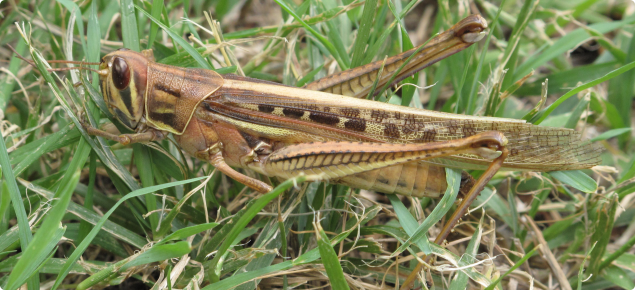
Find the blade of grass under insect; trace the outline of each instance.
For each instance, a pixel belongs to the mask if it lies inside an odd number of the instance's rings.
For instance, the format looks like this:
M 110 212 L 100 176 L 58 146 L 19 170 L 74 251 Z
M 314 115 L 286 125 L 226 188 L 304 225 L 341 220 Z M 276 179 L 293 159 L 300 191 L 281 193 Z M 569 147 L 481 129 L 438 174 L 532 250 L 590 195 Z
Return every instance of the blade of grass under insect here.
M 182 239 L 186 239 L 186 238 L 200 233 L 204 231 L 210 230 L 219 225 L 218 223 L 204 223 L 206 224 L 201 224 L 180 229 L 167 236 L 158 242 L 157 241 L 157 245 L 165 243 L 169 241 Z
M 149 150 L 144 144 L 132 144 L 135 164 L 137 164 L 137 168 L 139 172 L 139 176 L 143 187 L 149 187 L 155 185 L 154 179 L 155 173 L 154 163 L 150 157 Z M 145 199 L 146 213 L 155 212 L 147 217 L 150 222 L 153 239 L 157 239 L 157 233 L 159 221 L 159 216 L 157 212 L 157 197 L 153 194 L 144 195 Z
M 316 230 L 318 247 L 323 266 L 324 266 L 332 288 L 335 289 L 350 289 L 347 282 L 342 269 L 339 259 L 332 246 L 329 239 L 319 223 L 314 223 L 314 227 Z
M 600 276 L 607 280 L 624 289 L 635 289 L 635 283 L 624 270 L 616 266 L 609 266 L 601 272 Z
M 532 257 L 534 253 L 540 246 L 540 245 L 534 248 L 525 255 L 507 271 L 496 280 L 489 285 L 489 286 L 484 289 L 487 290 L 493 290 L 502 280 L 505 277 L 511 273 L 519 267 L 527 260 L 531 257 Z
M 383 74 L 383 70 L 385 66 L 386 62 L 387 56 L 385 56 L 381 66 L 377 72 L 376 80 L 374 81 L 372 86 L 371 87 L 367 96 L 366 95 L 366 99 L 373 99 L 376 94 L 375 95 L 375 91 L 380 80 L 381 75 Z
M 156 236 L 155 240 L 163 237 L 172 229 L 174 220 L 181 211 L 188 201 L 194 192 L 193 191 L 189 193 L 184 197 L 182 197 L 163 219 L 161 221 L 161 225 L 156 231 Z M 204 180 L 205 183 L 209 182 L 209 180 Z M 208 176 L 207 178 L 212 178 Z
M 417 92 L 417 87 L 419 80 L 419 72 L 416 73 L 400 82 L 401 92 L 401 101 L 399 104 L 403 106 L 410 106 L 414 97 Z M 407 51 L 414 48 L 411 38 L 406 30 L 404 20 L 402 19 L 399 21 L 400 25 L 400 31 L 399 38 L 401 47 L 401 51 Z M 387 1 L 388 7 L 395 17 L 397 18 L 403 9 L 402 1 L 394 1 L 396 2 Z M 421 105 L 419 101 L 416 101 L 412 104 L 416 107 L 421 108 Z
M 603 260 L 599 267 L 600 271 L 610 265 L 611 265 L 611 263 L 615 261 L 623 255 L 634 246 L 635 246 L 635 235 L 633 235 L 629 240 L 618 249 Z M 632 258 L 631 261 L 633 261 Z M 632 267 L 631 270 L 633 270 Z
M 479 224 L 466 248 L 465 253 L 462 257 L 462 261 L 465 257 L 465 263 L 470 264 L 474 263 L 476 259 L 474 258 L 477 253 L 478 247 L 480 244 L 481 239 L 483 230 L 483 224 L 485 216 L 484 213 L 481 217 Z M 468 277 L 464 272 L 459 271 L 454 278 L 450 284 L 449 290 L 460 290 L 467 289 Z
M 140 248 L 146 244 L 146 240 L 142 237 L 122 226 L 108 220 L 100 227 L 102 231 L 109 234 L 113 237 L 121 240 L 135 247 Z M 67 209 L 67 212 L 77 216 L 80 220 L 88 222 L 92 225 L 96 225 L 102 217 L 93 211 L 89 211 L 83 207 L 71 201 Z M 30 191 L 36 192 L 47 200 L 53 199 L 54 193 L 42 187 L 27 181 L 20 179 L 20 183 Z M 12 243 L 17 240 L 17 235 L 12 242 L 10 237 L 7 237 L 7 242 Z M 1 246 L 0 249 L 4 249 Z
M 513 81 L 519 80 L 533 70 L 562 54 L 576 47 L 590 37 L 587 32 L 580 28 L 576 29 L 576 30 L 569 32 L 559 39 L 546 49 L 536 53 L 530 57 L 522 64 L 518 66 L 513 77 Z M 635 14 L 619 21 L 589 25 L 589 27 L 601 33 L 607 33 L 614 30 L 633 23 L 635 20 Z
M 206 69 L 213 70 L 213 68 L 201 55 L 198 51 L 176 33 L 155 18 L 140 7 L 136 5 L 133 5 L 154 23 L 155 23 L 160 27 L 177 43 L 193 58 L 194 58 L 201 67 Z
M 232 230 L 233 226 L 246 212 L 248 208 L 244 207 L 235 214 L 222 226 L 220 230 L 217 231 L 207 244 L 204 245 L 202 249 L 198 253 L 196 259 L 198 261 L 204 261 L 206 257 L 207 253 L 210 253 L 217 250 L 220 245 L 229 232 Z
M 470 66 L 471 62 L 476 46 L 471 46 L 468 51 L 463 51 L 458 53 L 464 55 L 467 59 L 463 68 L 463 72 L 459 81 L 458 87 L 456 89 L 457 98 L 456 99 L 457 101 L 454 106 L 455 112 L 456 114 L 460 111 L 464 112 L 467 105 L 468 104 L 464 104 L 463 88 L 464 86 L 468 71 L 470 70 Z
M 610 72 L 602 77 L 586 83 L 575 88 L 571 90 L 559 98 L 552 104 L 548 107 L 540 111 L 529 120 L 529 122 L 537 125 L 541 123 L 546 118 L 561 104 L 569 98 L 586 89 L 590 88 L 607 80 L 611 79 L 620 75 L 634 68 L 635 68 L 635 61 L 632 62 Z
M 593 227 L 595 230 L 591 238 L 591 241 L 596 241 L 597 243 L 593 251 L 590 252 L 590 257 L 587 272 L 595 276 L 599 274 L 603 256 L 609 244 L 614 223 L 615 215 L 619 202 L 617 193 L 611 191 L 607 196 L 599 200 L 594 208 L 590 212 L 590 218 L 593 222 Z
M 155 245 L 148 250 L 126 263 L 119 271 L 125 271 L 133 267 L 137 266 L 170 259 L 180 257 L 189 253 L 191 246 L 189 242 L 185 241 L 180 241 L 175 243 Z
M 218 282 L 220 279 L 220 269 L 217 269 L 217 265 L 219 264 L 220 260 L 225 254 L 234 240 L 251 220 L 256 216 L 259 211 L 263 208 L 273 199 L 295 184 L 304 182 L 306 178 L 305 176 L 301 176 L 287 180 L 270 192 L 261 196 L 248 205 L 247 206 L 247 210 L 243 216 L 234 224 L 231 230 L 224 238 L 225 239 L 216 253 L 215 256 L 210 265 L 209 278 L 212 283 Z
M 85 156 L 90 152 L 90 148 L 87 144 L 80 140 L 76 157 L 71 162 L 69 169 L 60 183 L 60 186 L 56 192 L 55 199 L 52 203 L 52 207 L 48 212 L 42 223 L 41 227 L 37 231 L 28 247 L 23 251 L 22 258 L 17 262 L 6 283 L 6 288 L 10 290 L 16 289 L 25 282 L 26 278 L 38 273 L 33 271 L 37 269 L 40 265 L 50 254 L 53 249 L 62 238 L 62 234 L 57 235 L 60 223 L 65 213 L 73 191 L 75 184 L 79 182 L 80 173 L 79 169 L 86 161 Z
M 278 229 L 280 233 L 280 236 L 282 244 L 281 249 L 280 247 L 281 252 L 280 253 L 284 260 L 287 256 L 287 248 L 288 250 L 287 238 L 286 229 L 282 217 L 278 216 Z M 287 275 L 283 275 L 283 290 L 287 290 L 288 288 L 288 279 Z
M 430 98 L 427 107 L 428 110 L 435 110 L 437 101 L 448 74 L 449 69 L 447 65 L 441 64 L 435 73 L 434 78 L 436 82 L 430 91 Z
M 270 266 L 278 255 L 273 252 L 280 252 L 282 241 L 282 236 L 279 232 L 279 223 L 277 218 L 270 216 L 260 220 L 258 224 L 267 224 L 257 231 L 259 232 L 257 237 L 251 246 L 254 249 L 262 249 L 264 254 L 248 260 L 246 265 L 238 269 L 235 273 L 247 272 L 252 271 Z M 291 212 L 298 204 L 299 195 L 304 189 L 290 191 L 286 194 L 280 204 L 280 212 Z M 283 228 L 289 228 L 295 223 L 296 217 L 291 217 L 283 221 Z M 253 284 L 246 285 L 236 288 L 236 290 L 249 290 L 258 285 L 260 281 L 256 280 Z M 240 235 L 232 244 L 232 248 L 241 241 Z M 229 265 L 222 265 L 224 274 Z M 256 228 L 253 226 L 245 229 L 247 230 Z
M 267 274 L 277 272 L 288 269 L 292 267 L 308 264 L 320 259 L 319 248 L 313 248 L 295 259 L 276 264 L 270 266 L 264 267 L 247 272 L 238 274 L 207 286 L 203 290 L 218 290 L 233 289 L 242 284 Z M 337 236 L 330 240 L 331 246 L 338 244 L 353 232 L 357 232 L 357 227 L 350 226 L 352 227 L 347 227 L 346 231 L 339 234 Z M 376 214 L 379 208 L 373 212 Z
M 509 206 L 505 200 L 501 195 L 494 192 L 487 188 L 485 188 L 476 200 L 478 201 L 478 204 L 485 204 L 486 209 L 493 210 L 503 222 L 511 227 L 514 223 L 513 219 L 509 216 L 509 212 L 511 212 Z
M 429 241 L 428 243 L 427 233 L 430 228 L 444 217 L 451 208 L 458 194 L 461 180 L 461 170 L 446 168 L 446 179 L 448 186 L 444 195 L 439 203 L 422 223 L 413 231 L 410 224 L 409 229 L 403 228 L 411 237 L 401 245 L 396 251 L 398 253 L 403 252 L 411 243 L 416 242 L 417 246 L 419 243 L 428 244 L 425 248 L 420 248 L 426 255 L 430 254 Z M 394 199 L 389 196 L 391 203 Z M 415 219 L 407 212 L 413 220 Z
M 95 237 L 102 226 L 107 220 L 109 216 L 113 213 L 115 209 L 128 199 L 140 196 L 174 186 L 181 185 L 205 179 L 207 177 L 199 177 L 181 181 L 177 181 L 159 185 L 138 189 L 126 195 L 117 202 L 99 221 L 93 228 L 91 231 L 68 259 L 53 286 L 52 289 L 57 289 L 69 272 L 72 266 L 79 258 L 89 245 L 92 239 Z
M 50 231 L 51 237 L 47 243 L 40 245 L 41 248 L 48 250 L 45 254 L 39 257 L 38 260 L 25 260 L 29 258 L 26 253 L 22 253 L 19 260 L 14 265 L 6 285 L 6 289 L 16 289 L 21 285 L 32 275 L 37 274 L 44 263 L 47 260 L 53 255 L 58 242 L 61 240 L 65 231 L 65 227 L 61 227 L 61 223 L 58 227 L 54 228 Z M 12 277 L 14 277 L 18 280 L 12 280 Z M 13 274 L 18 272 L 20 275 Z M 26 261 L 21 264 L 20 261 Z M 37 242 L 35 238 L 33 242 Z
M 180 257 L 189 253 L 190 251 L 190 243 L 186 241 L 182 241 L 172 244 L 157 245 L 150 248 L 139 255 L 135 255 L 111 265 L 108 267 L 92 275 L 77 285 L 77 290 L 82 290 L 87 289 L 107 279 L 115 274 L 124 272 L 133 267 L 171 259 Z
M 594 179 L 593 179 L 580 170 L 573 170 L 569 171 L 561 171 L 549 172 L 550 175 L 564 183 L 569 185 L 581 191 L 588 193 L 594 193 L 597 189 L 597 184 Z
M 23 252 L 27 250 L 33 239 L 28 219 L 20 191 L 17 185 L 15 177 L 10 162 L 4 138 L 0 138 L 0 165 L 2 169 L 2 175 L 4 179 L 7 191 L 2 192 L 3 196 L 8 194 L 12 203 L 17 221 L 19 239 L 21 248 Z M 31 287 L 38 287 L 35 289 L 39 289 L 39 279 L 35 280 L 31 279 L 29 283 L 29 289 L 34 289 Z M 12 289 L 7 286 L 6 289 Z M 21 285 L 19 283 L 16 288 Z M 14 278 L 16 281 L 18 278 Z
M 349 68 L 344 62 L 334 46 L 322 35 L 311 27 L 305 22 L 303 21 L 301 17 L 296 14 L 286 3 L 280 0 L 274 0 L 281 8 L 294 17 L 296 21 L 300 22 L 305 29 L 326 47 L 329 52 L 334 58 L 338 63 L 340 67 L 343 71 L 349 69 Z
M 49 258 L 44 262 L 39 270 L 40 273 L 49 274 L 57 274 L 62 266 L 66 259 L 56 258 Z M 73 268 L 73 272 L 80 274 L 86 274 L 90 272 L 94 272 L 98 271 L 102 268 L 92 263 L 85 261 L 84 265 L 77 265 Z M 10 272 L 20 256 L 21 255 L 15 255 L 0 262 L 0 272 Z
M 2 236 L 9 231 L 15 228 L 16 240 L 17 242 L 17 229 L 18 225 L 14 225 L 13 227 L 9 227 L 10 214 L 11 196 L 8 192 L 8 188 L 0 176 L 0 252 L 3 252 L 10 244 L 3 240 Z M 0 175 L 2 171 L 0 167 Z M 2 258 L 1 254 L 0 258 Z
M 295 267 L 311 263 L 320 258 L 319 249 L 315 248 L 292 260 L 276 264 L 249 272 L 237 274 L 207 286 L 201 290 L 222 290 L 233 289 L 242 284 L 255 279 Z M 432 252 L 436 255 L 449 261 L 455 266 L 465 266 L 468 265 L 460 261 L 460 257 L 450 251 L 435 244 L 431 244 Z M 483 286 L 491 285 L 491 281 L 483 275 L 476 271 L 471 267 L 462 269 L 470 279 Z M 335 245 L 342 241 L 352 232 L 357 230 L 354 226 L 345 232 L 338 235 L 331 240 L 331 245 Z M 382 234 L 387 234 L 402 241 L 407 236 L 398 236 L 403 232 L 396 230 L 393 232 L 382 232 Z
M 399 218 L 399 223 L 409 236 L 409 238 L 412 237 L 411 234 L 415 233 L 417 228 L 420 226 L 416 220 L 401 201 L 397 196 L 393 195 L 388 195 L 388 197 L 398 218 Z M 419 249 L 425 253 L 430 253 L 430 241 L 426 238 L 414 240 Z M 398 254 L 400 252 L 394 251 Z
M 93 199 L 93 192 L 95 184 L 96 172 L 96 155 L 93 151 L 90 155 L 89 168 L 89 179 L 88 190 L 85 196 L 84 201 L 84 208 L 88 211 L 92 211 L 93 205 L 94 204 Z M 90 231 L 92 227 L 89 223 L 85 221 L 80 221 L 80 228 L 77 240 L 75 242 L 80 245 L 83 240 Z

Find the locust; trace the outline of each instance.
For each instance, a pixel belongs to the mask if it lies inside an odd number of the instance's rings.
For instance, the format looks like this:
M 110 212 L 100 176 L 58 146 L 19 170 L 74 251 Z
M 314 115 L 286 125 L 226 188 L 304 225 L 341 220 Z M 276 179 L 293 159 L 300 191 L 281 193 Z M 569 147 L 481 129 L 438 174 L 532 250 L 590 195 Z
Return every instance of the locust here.
M 86 65 L 99 65 L 99 69 L 91 69 L 84 66 L 52 70 L 88 69 L 99 73 L 101 91 L 108 109 L 122 125 L 136 133 L 115 135 L 84 123 L 86 132 L 125 144 L 159 141 L 171 134 L 185 152 L 209 163 L 228 176 L 259 192 L 265 193 L 273 189 L 271 185 L 241 173 L 233 168 L 248 169 L 270 177 L 290 178 L 300 175 L 367 190 L 418 197 L 440 197 L 446 190 L 445 167 L 468 170 L 489 168 L 495 159 L 505 159 L 496 169 L 509 170 L 544 171 L 583 169 L 599 164 L 599 149 L 589 142 L 581 140 L 580 133 L 570 129 L 536 126 L 522 120 L 454 114 L 394 105 L 365 99 L 374 88 L 396 84 L 424 68 L 465 49 L 483 38 L 487 30 L 487 21 L 477 13 L 467 17 L 422 45 L 394 56 L 328 76 L 299 88 L 232 74 L 221 75 L 212 70 L 176 67 L 155 62 L 151 49 L 139 52 L 121 48 L 104 56 L 100 63 L 74 62 Z M 464 172 L 462 187 L 474 187 L 474 181 Z

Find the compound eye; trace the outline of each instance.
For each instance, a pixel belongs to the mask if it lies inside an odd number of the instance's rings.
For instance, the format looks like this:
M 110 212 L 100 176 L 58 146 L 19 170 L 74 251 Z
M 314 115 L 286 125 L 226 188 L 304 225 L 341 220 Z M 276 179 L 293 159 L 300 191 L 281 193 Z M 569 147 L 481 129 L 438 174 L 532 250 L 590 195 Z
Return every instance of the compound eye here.
M 112 79 L 115 86 L 118 90 L 122 90 L 126 88 L 129 84 L 130 80 L 130 71 L 127 64 L 124 59 L 119 57 L 115 57 L 112 64 Z

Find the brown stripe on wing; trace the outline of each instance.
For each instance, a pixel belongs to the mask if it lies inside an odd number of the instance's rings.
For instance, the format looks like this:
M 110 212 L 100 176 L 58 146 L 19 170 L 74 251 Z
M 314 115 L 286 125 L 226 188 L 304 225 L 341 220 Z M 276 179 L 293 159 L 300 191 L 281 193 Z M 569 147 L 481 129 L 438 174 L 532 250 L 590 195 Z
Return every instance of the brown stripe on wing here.
M 338 135 L 343 140 L 377 142 L 384 142 L 358 133 L 348 131 L 334 127 L 288 117 L 284 116 L 279 116 L 228 105 L 208 99 L 202 102 L 203 108 L 211 113 L 215 113 L 246 122 L 262 125 L 296 130 L 312 134 L 320 135 L 324 131 L 329 131 Z

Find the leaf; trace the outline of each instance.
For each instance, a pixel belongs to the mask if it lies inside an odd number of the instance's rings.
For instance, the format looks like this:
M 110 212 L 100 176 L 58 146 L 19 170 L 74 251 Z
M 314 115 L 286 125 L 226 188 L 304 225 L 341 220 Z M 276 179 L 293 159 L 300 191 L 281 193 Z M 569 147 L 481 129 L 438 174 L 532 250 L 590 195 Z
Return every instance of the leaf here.
M 560 171 L 548 172 L 551 176 L 566 184 L 586 193 L 594 193 L 597 189 L 597 183 L 590 177 L 580 170 L 573 170 L 571 171 Z
M 324 231 L 319 223 L 314 223 L 314 226 L 318 232 L 317 241 L 321 259 L 328 276 L 332 289 L 350 289 L 344 275 L 339 259 L 332 246 L 329 239 L 326 235 Z
M 200 233 L 204 231 L 210 230 L 219 225 L 218 223 L 205 223 L 207 224 L 202 224 L 189 227 L 180 229 L 171 234 L 167 236 L 156 244 L 161 244 L 165 243 L 169 241 L 183 239 Z
M 621 135 L 628 132 L 632 131 L 632 128 L 628 127 L 626 128 L 620 128 L 614 129 L 604 132 L 596 137 L 592 138 L 589 142 L 593 142 L 605 140 Z

